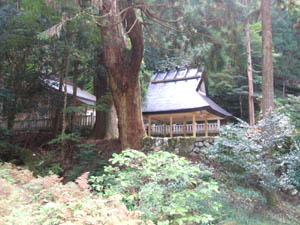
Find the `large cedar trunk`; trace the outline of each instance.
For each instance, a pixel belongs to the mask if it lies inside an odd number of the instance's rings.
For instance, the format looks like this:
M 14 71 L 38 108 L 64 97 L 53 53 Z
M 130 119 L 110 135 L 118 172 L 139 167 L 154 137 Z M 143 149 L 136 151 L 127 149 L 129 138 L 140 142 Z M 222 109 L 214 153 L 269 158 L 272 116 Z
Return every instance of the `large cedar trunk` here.
M 271 27 L 272 23 L 270 11 L 270 0 L 261 0 L 262 25 L 262 63 L 263 61 L 262 70 L 263 79 L 262 96 L 262 109 L 264 117 L 269 111 L 273 109 L 274 105 L 273 98 L 274 100 L 274 95 L 273 72 L 273 68 L 272 45 L 272 29 Z
M 98 66 L 96 70 L 96 75 L 94 78 L 94 93 L 97 100 L 97 104 L 100 104 L 105 108 L 102 110 L 96 108 L 96 118 L 91 137 L 98 139 L 115 139 L 119 137 L 118 127 L 117 122 L 117 117 L 115 107 L 113 101 L 113 99 L 109 96 L 109 92 L 108 77 L 106 70 L 101 66 Z M 97 61 L 99 65 L 104 65 L 104 57 L 103 52 L 99 53 Z
M 110 97 L 106 95 L 109 91 L 108 86 L 107 77 L 103 71 L 101 73 L 98 69 L 97 74 L 94 78 L 94 94 L 96 95 L 97 103 L 98 104 L 104 104 L 106 109 L 104 110 L 96 110 L 96 120 L 95 124 L 93 128 L 92 137 L 98 139 L 107 139 L 118 138 L 119 136 L 118 130 L 116 110 L 115 109 L 112 98 L 108 98 Z M 100 103 L 99 101 L 100 98 Z
M 141 109 L 141 98 L 139 77 L 138 75 L 143 55 L 144 44 L 143 41 L 143 35 L 141 25 L 137 19 L 134 9 L 130 8 L 126 9 L 124 14 L 120 14 L 120 1 L 116 0 L 103 0 L 99 7 L 101 15 L 106 15 L 104 19 L 101 22 L 106 24 L 106 26 L 101 26 L 102 43 L 104 48 L 104 62 L 108 73 L 111 92 L 116 109 L 118 118 L 119 136 L 122 149 L 128 148 L 141 149 L 142 138 L 145 134 Z M 131 42 L 131 49 L 128 49 L 125 41 L 123 24 Z M 125 8 L 129 6 L 127 1 L 123 1 L 122 4 L 124 4 L 121 8 Z
M 141 149 L 142 138 L 145 134 L 144 126 L 143 121 L 141 109 L 141 100 L 140 85 L 139 81 L 135 84 L 127 88 L 126 91 L 119 89 L 117 85 L 118 80 L 111 74 L 110 75 L 111 88 L 113 95 L 113 97 L 118 117 L 119 136 L 121 143 L 122 149 L 128 148 Z

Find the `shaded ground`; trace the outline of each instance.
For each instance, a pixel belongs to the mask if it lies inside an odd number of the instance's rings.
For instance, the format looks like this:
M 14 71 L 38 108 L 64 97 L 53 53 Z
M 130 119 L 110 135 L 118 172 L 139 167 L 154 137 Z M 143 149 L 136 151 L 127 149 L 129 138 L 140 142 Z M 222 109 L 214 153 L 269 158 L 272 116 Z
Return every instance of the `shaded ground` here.
M 95 140 L 81 137 L 76 140 L 67 140 L 64 149 L 64 158 L 62 158 L 62 147 L 61 143 L 48 144 L 54 138 L 51 134 L 43 132 L 37 133 L 28 133 L 18 134 L 13 141 L 14 144 L 20 146 L 25 150 L 20 153 L 20 157 L 24 163 L 19 163 L 19 165 L 24 165 L 35 173 L 33 174 L 44 176 L 51 170 L 55 173 L 63 177 L 67 177 L 66 181 L 74 180 L 84 172 L 97 170 L 98 173 L 101 170 L 105 164 L 106 166 L 113 153 L 121 153 L 121 146 L 119 140 L 115 139 L 105 140 Z

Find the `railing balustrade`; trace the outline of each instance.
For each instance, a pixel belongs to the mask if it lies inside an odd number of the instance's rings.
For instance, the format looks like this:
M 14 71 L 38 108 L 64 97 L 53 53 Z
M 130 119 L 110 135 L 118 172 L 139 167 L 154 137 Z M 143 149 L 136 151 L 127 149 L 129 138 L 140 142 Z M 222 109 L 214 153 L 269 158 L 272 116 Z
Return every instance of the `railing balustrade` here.
M 26 120 L 18 120 L 14 121 L 14 125 L 13 130 L 17 131 L 43 130 L 50 130 L 52 127 L 52 121 L 54 121 L 50 118 L 44 118 L 46 119 Z M 94 126 L 96 120 L 96 116 L 94 115 L 87 115 L 89 116 L 83 115 L 77 115 L 75 121 L 75 125 L 82 127 L 93 127 L 93 124 Z M 68 125 L 70 122 L 71 121 L 68 121 Z
M 152 125 L 151 128 L 151 134 L 154 135 L 164 135 L 164 125 Z M 184 133 L 184 125 L 180 125 L 174 124 L 172 126 L 172 130 L 174 135 L 183 135 Z M 219 126 L 217 122 L 215 123 L 209 123 L 207 124 L 208 128 L 208 133 L 218 133 L 219 131 Z M 196 133 L 198 134 L 205 133 L 205 124 L 196 124 Z M 187 124 L 186 127 L 186 133 L 189 134 L 193 134 L 193 125 L 191 124 Z M 170 125 L 166 125 L 166 135 L 168 136 L 170 133 Z
M 14 125 L 13 129 L 16 131 L 45 130 L 50 130 L 52 127 L 52 119 L 48 118 L 43 119 L 31 120 L 18 120 L 14 121 Z M 82 127 L 93 127 L 95 123 L 96 119 L 96 115 L 77 115 L 75 121 L 75 125 Z M 166 132 L 166 136 L 169 136 L 170 132 L 170 125 L 166 125 L 164 129 L 164 125 L 151 125 L 151 135 L 164 135 Z M 180 124 L 173 124 L 172 130 L 174 135 L 184 135 L 184 125 Z M 208 133 L 219 133 L 219 123 L 215 122 L 213 123 L 209 122 L 211 123 L 207 123 L 208 129 Z M 196 124 L 196 133 L 201 134 L 205 133 L 205 124 L 201 123 L 202 124 Z M 189 135 L 193 134 L 193 124 L 186 124 L 186 134 Z M 70 124 L 70 121 L 67 122 Z

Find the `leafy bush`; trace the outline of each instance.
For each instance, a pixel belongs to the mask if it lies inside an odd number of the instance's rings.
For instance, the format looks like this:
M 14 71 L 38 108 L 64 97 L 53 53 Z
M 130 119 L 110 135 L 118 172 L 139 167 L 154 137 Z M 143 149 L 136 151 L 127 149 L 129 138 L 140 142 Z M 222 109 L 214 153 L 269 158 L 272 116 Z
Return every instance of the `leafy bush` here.
M 149 219 L 159 224 L 207 224 L 213 220 L 219 208 L 219 204 L 215 201 L 212 201 L 212 195 L 218 191 L 218 187 L 216 182 L 212 181 L 211 174 L 208 170 L 192 164 L 186 159 L 171 153 L 162 151 L 150 153 L 147 155 L 138 151 L 128 149 L 122 152 L 120 155 L 114 154 L 111 163 L 115 166 L 109 166 L 105 167 L 105 174 L 101 176 L 91 178 L 92 187 L 95 191 L 102 192 L 108 196 L 117 194 L 121 194 L 126 205 L 132 209 L 141 211 L 144 219 Z
M 283 107 L 282 106 L 282 111 L 286 113 L 291 119 L 291 121 L 300 132 L 300 96 L 298 96 L 288 95 L 288 98 L 280 99 L 280 103 Z
M 39 159 L 37 159 L 33 156 L 31 152 L 27 152 L 25 155 L 25 150 L 23 154 L 22 153 L 22 158 L 24 158 L 25 165 L 32 171 L 35 176 L 40 176 L 44 177 L 49 175 L 50 174 L 54 174 L 58 175 L 62 173 L 63 171 L 62 166 L 61 168 L 61 163 L 54 160 L 57 157 L 58 153 L 57 151 L 50 152 L 44 155 Z
M 283 157 L 283 164 L 286 165 L 287 168 L 286 179 L 299 190 L 300 190 L 300 140 L 295 140 L 294 145 L 291 151 Z
M 90 176 L 99 176 L 103 174 L 103 167 L 108 164 L 107 163 L 104 159 L 102 154 L 99 154 L 95 144 L 79 144 L 75 146 L 80 150 L 77 152 L 72 156 L 73 160 L 77 162 L 75 166 L 66 175 L 67 180 L 74 180 L 83 173 L 87 171 L 89 171 Z
M 292 131 L 293 133 L 294 128 L 291 124 L 290 119 L 285 115 L 278 112 L 274 112 L 267 117 L 258 122 L 257 126 L 252 127 L 242 121 L 237 124 L 230 124 L 225 126 L 221 129 L 221 133 L 212 146 L 204 151 L 210 159 L 212 159 L 223 167 L 228 175 L 239 181 L 241 181 L 246 185 L 251 185 L 262 191 L 266 196 L 268 203 L 273 205 L 273 198 L 270 193 L 281 188 L 286 189 L 292 188 L 289 181 L 285 175 L 285 172 L 282 164 L 284 155 L 289 153 Z
M 152 222 L 143 222 L 140 217 L 140 213 L 134 211 L 130 212 L 126 208 L 120 201 L 119 196 L 113 196 L 108 199 L 93 195 L 89 191 L 89 187 L 87 184 L 87 174 L 84 174 L 74 182 L 70 182 L 64 185 L 61 183 L 61 179 L 55 175 L 45 177 L 34 178 L 31 172 L 27 170 L 23 170 L 10 164 L 0 164 L 0 225 L 7 225 L 15 224 L 22 225 L 76 225 L 89 224 L 94 225 L 98 224 L 115 225 L 134 225 L 139 224 L 144 225 L 146 224 L 153 225 Z

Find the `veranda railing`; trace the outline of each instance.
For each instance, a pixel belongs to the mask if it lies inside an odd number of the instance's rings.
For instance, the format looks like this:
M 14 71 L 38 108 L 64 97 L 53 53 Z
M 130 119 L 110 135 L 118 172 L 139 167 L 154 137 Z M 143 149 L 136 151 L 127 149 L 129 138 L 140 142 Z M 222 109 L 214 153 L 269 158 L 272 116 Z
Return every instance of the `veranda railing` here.
M 151 128 L 151 134 L 154 135 L 164 135 L 166 131 L 166 133 L 167 137 L 170 133 L 170 125 L 166 125 L 165 132 L 164 129 L 164 125 L 152 125 Z M 174 135 L 183 135 L 184 133 L 184 125 L 180 125 L 174 124 L 172 126 L 172 131 Z M 216 122 L 214 123 L 208 123 L 208 133 L 218 133 L 220 128 L 218 123 Z M 200 134 L 205 133 L 205 124 L 196 124 L 196 134 Z M 191 124 L 187 124 L 186 127 L 186 132 L 188 135 L 193 134 L 193 125 Z
M 16 131 L 44 130 L 50 130 L 52 127 L 53 119 L 49 118 L 43 118 L 45 119 L 25 120 L 18 120 L 14 121 L 14 125 L 13 129 Z M 96 120 L 96 116 L 94 115 L 78 115 L 76 116 L 75 125 L 76 125 L 80 127 L 93 127 L 93 124 L 94 126 Z M 68 119 L 68 124 L 70 124 L 70 122 Z

